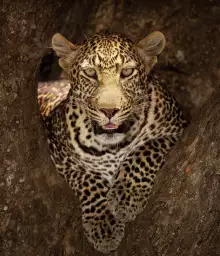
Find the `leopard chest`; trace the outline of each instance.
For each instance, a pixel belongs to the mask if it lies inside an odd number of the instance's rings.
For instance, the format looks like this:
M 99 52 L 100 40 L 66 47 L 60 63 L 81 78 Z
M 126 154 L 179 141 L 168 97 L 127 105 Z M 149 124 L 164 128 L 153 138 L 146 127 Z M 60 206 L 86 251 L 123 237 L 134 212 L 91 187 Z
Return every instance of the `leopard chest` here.
M 90 154 L 78 148 L 70 148 L 65 145 L 57 145 L 53 144 L 51 155 L 52 159 L 56 166 L 58 170 L 69 172 L 76 171 L 81 171 L 101 176 L 104 179 L 111 183 L 112 179 L 117 172 L 121 164 L 125 158 L 124 154 L 106 152 L 102 152 L 102 154 L 98 156 L 96 155 Z
M 103 155 L 98 157 L 91 156 L 87 157 L 82 157 L 81 159 L 81 163 L 84 167 L 85 169 L 89 171 L 100 175 L 111 183 L 111 181 L 114 176 L 117 172 L 120 166 L 123 161 L 124 157 L 123 157 L 118 154 L 113 154 L 107 153 Z

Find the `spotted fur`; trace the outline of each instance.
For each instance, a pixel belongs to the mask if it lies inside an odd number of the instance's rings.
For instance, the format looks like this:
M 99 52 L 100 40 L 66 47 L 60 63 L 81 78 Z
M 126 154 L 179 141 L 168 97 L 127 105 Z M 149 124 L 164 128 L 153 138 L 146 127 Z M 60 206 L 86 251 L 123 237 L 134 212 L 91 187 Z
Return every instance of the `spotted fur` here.
M 125 223 L 132 220 L 142 211 L 146 204 L 154 183 L 157 173 L 161 168 L 170 149 L 179 138 L 186 124 L 181 111 L 176 101 L 162 85 L 148 73 L 156 62 L 155 56 L 151 54 L 157 38 L 148 38 L 146 42 L 151 50 L 143 50 L 144 40 L 138 46 L 125 37 L 120 35 L 112 34 L 95 36 L 78 46 L 73 45 L 59 35 L 53 40 L 53 47 L 60 58 L 60 65 L 69 74 L 69 80 L 64 87 L 70 89 L 68 95 L 61 90 L 61 95 L 65 95 L 64 99 L 58 95 L 56 100 L 57 91 L 52 90 L 53 97 L 47 109 L 48 99 L 47 95 L 44 102 L 45 92 L 42 87 L 39 91 L 39 101 L 49 132 L 49 141 L 52 159 L 58 171 L 76 193 L 81 202 L 83 226 L 88 239 L 97 250 L 107 253 L 116 249 L 124 235 Z M 108 118 L 102 111 L 103 107 L 117 108 L 117 112 L 109 120 L 117 125 L 117 129 L 110 131 L 104 128 Z M 134 68 L 132 75 L 126 78 L 122 77 L 122 69 L 130 67 Z M 89 77 L 84 73 L 87 68 L 96 70 L 89 70 L 89 75 L 94 73 L 94 77 Z M 55 104 L 53 108 L 53 100 Z
M 70 87 L 69 82 L 64 80 L 62 81 L 42 82 L 38 82 L 38 103 L 40 107 L 40 111 L 43 118 L 45 118 L 50 115 L 53 110 L 64 100 L 65 100 L 68 94 Z

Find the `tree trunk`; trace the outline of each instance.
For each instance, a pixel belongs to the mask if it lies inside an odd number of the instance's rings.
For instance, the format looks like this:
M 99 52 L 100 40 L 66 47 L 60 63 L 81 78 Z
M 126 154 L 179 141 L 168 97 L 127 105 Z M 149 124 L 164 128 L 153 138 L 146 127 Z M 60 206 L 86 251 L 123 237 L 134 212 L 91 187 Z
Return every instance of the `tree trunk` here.
M 88 9 L 88 1 L 75 2 L 58 0 L 49 2 L 42 0 L 40 1 L 4 1 L 1 10 L 1 18 L 0 65 L 1 82 L 0 91 L 0 134 L 1 138 L 0 149 L 1 162 L 0 167 L 0 218 L 1 222 L 0 231 L 0 254 L 6 256 L 15 256 L 26 255 L 30 256 L 75 255 L 103 255 L 94 250 L 84 237 L 81 225 L 80 209 L 78 203 L 69 187 L 56 172 L 50 160 L 45 131 L 38 110 L 36 93 L 37 87 L 36 74 L 38 65 L 46 46 L 50 45 L 51 36 L 61 28 L 67 12 L 72 8 L 76 14 L 81 12 L 83 16 L 78 15 L 72 28 L 76 37 L 79 30 L 78 25 L 85 20 L 81 17 L 88 17 L 89 11 L 97 10 L 100 1 L 94 1 L 92 8 Z M 183 140 L 170 155 L 168 162 L 158 176 L 158 181 L 147 208 L 136 220 L 127 226 L 126 235 L 116 254 L 121 255 L 140 255 L 157 256 L 188 255 L 216 256 L 220 254 L 220 174 L 219 170 L 220 134 L 220 94 L 210 99 L 203 108 L 197 119 L 188 128 Z

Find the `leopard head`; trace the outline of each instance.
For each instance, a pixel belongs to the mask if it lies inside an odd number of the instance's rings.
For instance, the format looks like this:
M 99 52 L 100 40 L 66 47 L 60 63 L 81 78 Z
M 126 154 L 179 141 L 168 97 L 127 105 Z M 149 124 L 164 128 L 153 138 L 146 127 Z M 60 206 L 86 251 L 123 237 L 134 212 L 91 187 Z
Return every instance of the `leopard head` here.
M 124 36 L 116 34 L 106 35 L 97 35 L 89 39 L 80 45 L 74 45 L 58 33 L 53 36 L 52 41 L 52 46 L 59 57 L 59 64 L 68 74 L 71 86 L 71 93 L 75 100 L 81 102 L 86 109 L 90 118 L 100 127 L 107 132 L 117 132 L 117 129 L 133 115 L 137 107 L 141 103 L 147 102 L 147 93 L 148 87 L 146 82 L 148 74 L 156 63 L 158 55 L 162 52 L 165 46 L 165 36 L 160 32 L 154 32 L 136 44 Z

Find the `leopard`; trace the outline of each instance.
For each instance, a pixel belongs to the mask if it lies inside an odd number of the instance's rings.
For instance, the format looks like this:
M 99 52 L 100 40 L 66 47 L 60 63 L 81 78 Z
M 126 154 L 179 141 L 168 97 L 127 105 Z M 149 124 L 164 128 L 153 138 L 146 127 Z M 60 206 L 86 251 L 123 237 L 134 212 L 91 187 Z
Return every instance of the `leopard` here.
M 82 223 L 87 239 L 95 249 L 103 253 L 107 253 L 117 250 L 124 236 L 126 223 L 133 221 L 143 210 L 146 206 L 155 183 L 156 177 L 166 160 L 167 155 L 180 138 L 187 124 L 182 109 L 163 83 L 163 86 L 152 72 L 153 68 L 158 61 L 159 56 L 165 48 L 166 42 L 165 36 L 160 31 L 155 31 L 136 43 L 124 35 L 116 33 L 98 34 L 86 39 L 82 44 L 73 44 L 58 32 L 52 38 L 52 47 L 59 59 L 58 63 L 69 79 L 49 84 L 42 83 L 38 89 L 38 98 L 41 113 L 44 119 L 48 133 L 48 141 L 50 148 L 51 158 L 58 172 L 74 191 L 80 203 L 82 215 Z

